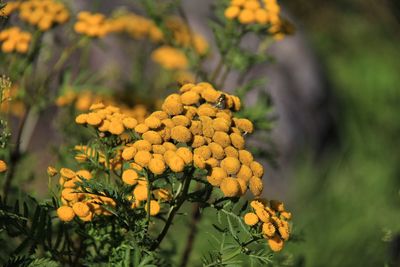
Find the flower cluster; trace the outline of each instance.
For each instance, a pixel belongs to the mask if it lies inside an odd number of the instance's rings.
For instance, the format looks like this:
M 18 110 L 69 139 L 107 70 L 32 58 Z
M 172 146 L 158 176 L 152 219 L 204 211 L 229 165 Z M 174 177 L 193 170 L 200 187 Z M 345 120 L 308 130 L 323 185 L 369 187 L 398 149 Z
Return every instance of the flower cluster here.
M 56 24 L 62 24 L 69 20 L 70 15 L 69 12 L 65 6 L 61 3 L 57 1 L 51 0 L 29 0 L 27 1 L 23 1 L 19 6 L 19 16 L 21 20 L 25 21 L 30 24 L 38 27 L 41 31 L 46 31 Z
M 61 95 L 56 99 L 55 104 L 59 107 L 64 107 L 68 105 L 74 105 L 75 109 L 79 111 L 88 111 L 93 104 L 100 103 L 104 103 L 104 105 L 113 106 L 118 106 L 121 112 L 136 119 L 138 122 L 142 122 L 148 115 L 148 111 L 145 105 L 139 104 L 130 107 L 121 103 L 112 97 L 108 95 L 99 93 L 89 90 L 83 90 L 79 92 L 70 89 L 67 90 Z
M 230 20 L 236 19 L 242 24 L 250 24 L 255 23 L 263 25 L 271 24 L 268 31 L 277 39 L 282 39 L 284 34 L 280 31 L 283 26 L 283 22 L 280 16 L 280 7 L 277 2 L 277 0 L 265 0 L 261 1 L 257 0 L 231 0 L 229 7 L 226 8 L 225 13 L 225 17 Z
M 77 21 L 74 25 L 74 29 L 77 33 L 86 35 L 90 37 L 104 37 L 109 31 L 109 23 L 105 16 L 103 14 L 97 13 L 92 13 L 85 11 L 83 11 L 78 13 L 77 17 Z
M 123 159 L 146 168 L 155 175 L 163 174 L 167 169 L 176 173 L 182 172 L 188 164 L 208 171 L 207 179 L 210 184 L 220 188 L 225 196 L 230 197 L 240 196 L 246 193 L 248 186 L 254 195 L 258 196 L 262 193 L 263 186 L 261 178 L 263 174 L 263 168 L 261 164 L 254 160 L 252 154 L 245 149 L 244 134 L 253 132 L 253 124 L 248 120 L 233 117 L 233 110 L 239 110 L 241 105 L 239 98 L 235 96 L 226 94 L 216 90 L 208 83 L 201 83 L 197 84 L 186 84 L 181 87 L 180 94 L 173 94 L 167 97 L 162 105 L 162 110 L 154 112 L 142 123 L 137 125 L 134 129 L 142 138 L 126 148 L 122 154 Z
M 0 160 L 0 173 L 2 173 L 6 171 L 7 171 L 7 166 L 6 162 L 5 162 L 2 160 Z
M 77 183 L 81 181 L 82 178 L 88 180 L 93 178 L 91 173 L 86 170 L 80 170 L 76 172 L 67 168 L 62 168 L 59 173 L 60 174 L 59 183 L 61 186 L 61 201 L 63 205 L 58 208 L 57 213 L 58 217 L 63 221 L 67 222 L 72 221 L 76 215 L 83 221 L 91 221 L 95 215 L 112 215 L 106 208 L 106 206 L 110 206 L 114 207 L 116 204 L 114 200 L 108 197 L 96 195 L 95 194 L 83 193 L 82 189 L 78 187 Z
M 151 55 L 153 61 L 157 63 L 163 67 L 164 68 L 170 70 L 182 70 L 187 69 L 188 65 L 188 60 L 184 53 L 180 50 L 176 48 L 169 46 L 162 46 L 153 51 Z
M 121 113 L 119 108 L 114 106 L 105 106 L 101 103 L 97 103 L 92 105 L 89 109 L 91 112 L 78 115 L 75 120 L 77 124 L 85 124 L 90 125 L 96 128 L 101 132 L 106 132 L 110 133 L 114 135 L 119 135 L 123 134 L 125 130 L 130 129 L 134 129 L 138 123 L 136 119 L 130 116 Z
M 284 206 L 282 202 L 272 200 L 268 202 L 259 200 L 254 200 L 249 204 L 252 208 L 253 212 L 246 213 L 244 216 L 244 220 L 246 224 L 260 230 L 265 238 L 266 238 L 269 246 L 273 251 L 279 251 L 283 248 L 284 242 L 289 239 L 290 229 L 288 221 L 291 219 L 291 213 L 285 210 Z
M 26 53 L 29 49 L 29 45 L 31 41 L 31 35 L 29 32 L 25 32 L 20 29 L 21 28 L 16 27 L 12 27 L 7 29 L 0 31 L 0 42 L 2 42 L 1 50 L 5 53 L 11 53 L 15 51 L 19 53 Z

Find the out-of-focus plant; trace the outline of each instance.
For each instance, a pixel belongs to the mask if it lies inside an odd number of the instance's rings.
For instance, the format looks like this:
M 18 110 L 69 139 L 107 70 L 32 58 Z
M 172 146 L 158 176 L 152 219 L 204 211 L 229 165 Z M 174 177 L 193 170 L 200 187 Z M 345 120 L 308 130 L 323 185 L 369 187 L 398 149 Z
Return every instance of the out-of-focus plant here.
M 0 70 L 11 78 L 1 80 L 1 115 L 17 126 L 11 141 L 7 124 L 2 119 L 0 175 L 4 177 L 3 196 L 0 202 L 0 239 L 10 240 L 0 259 L 8 266 L 67 265 L 169 266 L 174 264 L 162 246 L 183 206 L 192 204 L 194 208 L 193 218 L 197 218 L 191 226 L 193 232 L 204 210 L 211 210 L 219 220 L 211 227 L 218 232 L 218 250 L 211 249 L 203 259 L 203 266 L 225 266 L 235 264 L 273 264 L 271 251 L 280 251 L 290 235 L 290 214 L 281 202 L 262 198 L 264 168 L 246 147 L 244 138 L 255 131 L 270 130 L 273 125 L 267 117 L 271 107 L 264 97 L 252 107 L 243 107 L 241 100 L 253 89 L 265 83 L 263 79 L 247 80 L 247 75 L 255 65 L 270 61 L 265 50 L 273 40 L 279 40 L 292 31 L 290 24 L 281 17 L 279 5 L 274 1 L 243 0 L 217 1 L 214 7 L 215 18 L 210 22 L 221 59 L 213 71 L 207 72 L 203 66 L 211 51 L 207 40 L 192 30 L 188 18 L 179 1 L 141 1 L 137 3 L 142 15 L 117 7 L 107 15 L 90 11 L 71 12 L 67 2 L 51 0 L 6 1 L 1 7 L 0 54 Z M 58 164 L 47 169 L 52 199 L 39 201 L 21 190 L 22 197 L 16 197 L 16 184 L 23 181 L 17 171 L 24 166 L 23 159 L 29 155 L 28 145 L 41 115 L 55 106 L 59 108 L 57 127 L 63 135 L 63 146 L 57 147 Z M 128 75 L 109 75 L 96 70 L 87 62 L 93 46 L 106 47 L 105 38 L 121 38 L 135 50 Z M 220 91 L 231 71 L 237 71 L 239 75 L 234 95 Z M 242 40 L 250 33 L 260 38 L 258 51 L 250 51 L 241 47 Z M 188 238 L 180 265 L 188 265 L 194 234 Z M 249 188 L 254 198 L 249 204 L 244 197 Z M 111 83 L 119 86 L 118 90 L 109 90 Z M 166 88 L 177 90 L 162 100 L 168 94 Z

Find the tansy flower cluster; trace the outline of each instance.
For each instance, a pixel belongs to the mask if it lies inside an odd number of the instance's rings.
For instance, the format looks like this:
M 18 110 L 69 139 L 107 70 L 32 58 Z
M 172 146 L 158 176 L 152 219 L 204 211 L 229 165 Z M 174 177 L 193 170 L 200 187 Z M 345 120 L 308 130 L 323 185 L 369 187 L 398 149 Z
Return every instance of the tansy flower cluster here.
M 16 27 L 12 27 L 7 29 L 0 31 L 0 42 L 2 42 L 1 48 L 2 52 L 7 53 L 11 53 L 15 51 L 16 52 L 24 54 L 28 52 L 29 48 L 29 45 L 31 41 L 31 35 L 29 32 L 25 32 L 20 29 L 21 28 Z
M 282 20 L 280 16 L 280 7 L 276 0 L 231 0 L 230 5 L 226 8 L 225 13 L 225 17 L 230 20 L 236 19 L 242 24 L 250 24 L 255 23 L 263 25 L 269 24 L 270 26 L 268 30 L 277 39 L 283 39 L 283 34 L 281 31 L 283 24 Z
M 290 229 L 288 221 L 291 219 L 291 213 L 285 210 L 283 203 L 278 201 L 272 200 L 270 201 L 254 200 L 249 204 L 252 208 L 253 212 L 246 213 L 244 216 L 244 221 L 246 224 L 259 230 L 267 240 L 269 247 L 274 251 L 279 251 L 283 248 L 284 242 L 289 239 Z
M 108 34 L 110 29 L 108 20 L 106 18 L 103 14 L 97 13 L 91 13 L 86 11 L 82 11 L 78 13 L 77 17 L 78 21 L 74 24 L 74 28 L 75 32 L 91 37 L 103 37 L 107 34 Z
M 183 70 L 188 68 L 188 60 L 185 54 L 180 50 L 176 48 L 169 46 L 162 46 L 153 51 L 151 55 L 152 60 L 160 65 L 164 68 L 168 70 Z
M 37 26 L 40 30 L 45 31 L 49 29 L 56 24 L 62 24 L 69 20 L 70 15 L 68 10 L 62 3 L 52 0 L 29 0 L 27 1 L 23 1 L 19 6 L 19 15 L 20 19 L 32 25 Z
M 102 132 L 106 132 L 115 135 L 119 135 L 123 134 L 125 130 L 130 129 L 134 129 L 138 124 L 137 120 L 134 118 L 121 113 L 119 108 L 114 106 L 105 106 L 101 103 L 97 103 L 92 105 L 89 109 L 91 112 L 78 115 L 75 120 L 77 124 L 86 124 L 95 127 L 98 131 Z
M 61 201 L 63 205 L 57 209 L 57 214 L 61 221 L 69 222 L 73 220 L 75 216 L 79 217 L 82 221 L 91 221 L 95 215 L 112 215 L 106 208 L 106 206 L 110 206 L 114 207 L 116 204 L 114 200 L 108 197 L 96 195 L 95 194 L 83 193 L 82 189 L 78 187 L 77 183 L 83 178 L 88 180 L 93 178 L 90 172 L 86 170 L 80 170 L 76 172 L 67 168 L 62 168 L 59 172 L 60 176 L 59 183 L 61 186 Z M 54 175 L 57 173 L 52 169 L 47 169 L 50 174 Z
M 134 129 L 143 139 L 127 145 L 122 154 L 124 160 L 135 163 L 140 166 L 146 168 L 155 175 L 162 175 L 167 169 L 176 173 L 182 172 L 187 165 L 193 165 L 198 168 L 208 170 L 207 180 L 210 184 L 220 188 L 225 196 L 230 197 L 240 196 L 246 193 L 248 186 L 254 195 L 259 196 L 263 188 L 261 177 L 263 176 L 263 168 L 261 164 L 254 160 L 252 154 L 245 149 L 244 134 L 253 132 L 253 124 L 248 120 L 233 117 L 233 111 L 239 110 L 241 105 L 239 98 L 235 96 L 226 94 L 216 90 L 208 83 L 201 83 L 197 84 L 186 84 L 181 87 L 179 94 L 173 94 L 168 96 L 162 105 L 162 110 L 154 112 L 142 123 L 138 124 Z
M 121 112 L 126 115 L 135 118 L 138 122 L 142 122 L 148 116 L 149 112 L 145 105 L 139 104 L 132 107 L 129 107 L 119 102 L 112 97 L 104 94 L 96 93 L 90 90 L 85 90 L 77 92 L 71 89 L 66 91 L 56 99 L 55 104 L 59 107 L 64 107 L 73 104 L 76 110 L 81 111 L 88 111 L 93 104 L 98 103 L 104 103 L 104 105 L 113 106 L 118 106 Z

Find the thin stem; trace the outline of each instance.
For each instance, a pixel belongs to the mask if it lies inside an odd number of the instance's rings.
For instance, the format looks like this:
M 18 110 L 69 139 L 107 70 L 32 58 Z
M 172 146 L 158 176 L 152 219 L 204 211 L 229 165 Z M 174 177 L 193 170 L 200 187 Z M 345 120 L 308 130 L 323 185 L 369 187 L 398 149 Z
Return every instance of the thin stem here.
M 189 173 L 185 174 L 183 183 L 182 190 L 177 197 L 177 200 L 175 204 L 171 207 L 169 211 L 167 220 L 165 225 L 158 237 L 157 236 L 156 243 L 151 247 L 151 251 L 157 249 L 165 237 L 168 231 L 177 212 L 185 201 L 188 193 L 191 180 L 193 175 L 194 169 L 192 169 Z

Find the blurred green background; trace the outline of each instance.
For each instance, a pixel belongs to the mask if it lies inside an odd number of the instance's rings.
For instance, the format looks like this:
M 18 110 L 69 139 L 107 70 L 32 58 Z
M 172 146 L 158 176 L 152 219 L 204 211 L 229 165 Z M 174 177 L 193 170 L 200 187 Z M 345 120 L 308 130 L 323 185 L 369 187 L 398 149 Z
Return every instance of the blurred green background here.
M 321 156 L 317 158 L 312 156 L 298 157 L 297 174 L 291 187 L 289 207 L 294 213 L 294 230 L 305 240 L 288 245 L 287 260 L 282 264 L 301 266 L 400 266 L 400 155 L 399 151 L 400 143 L 400 28 L 399 19 L 400 3 L 396 1 L 353 0 L 349 1 L 311 1 L 284 1 L 285 5 L 303 28 L 324 67 L 335 97 L 337 106 L 334 113 L 339 137 L 338 144 L 334 144 Z

